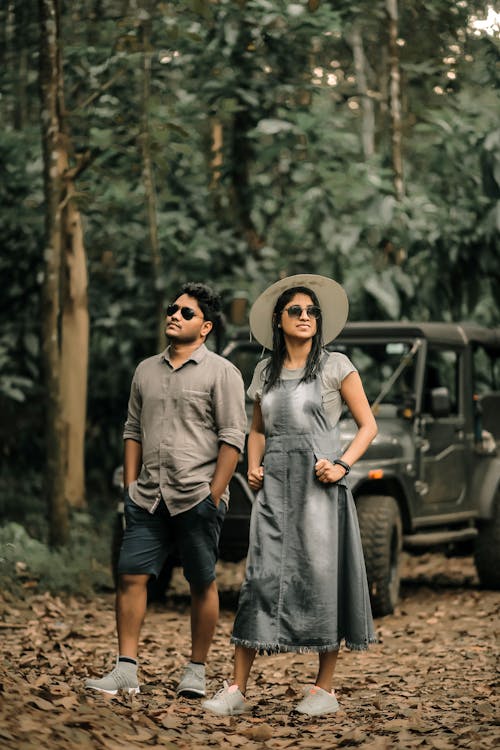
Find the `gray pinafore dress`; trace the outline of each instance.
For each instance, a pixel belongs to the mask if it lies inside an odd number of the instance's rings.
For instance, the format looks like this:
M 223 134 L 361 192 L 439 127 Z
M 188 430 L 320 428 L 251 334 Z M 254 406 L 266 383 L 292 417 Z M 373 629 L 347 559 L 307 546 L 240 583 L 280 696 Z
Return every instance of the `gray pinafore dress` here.
M 252 511 L 246 575 L 240 594 L 231 642 L 264 652 L 324 652 L 337 650 L 344 639 L 347 648 L 362 650 L 375 640 L 364 561 L 354 500 L 345 480 L 332 484 L 322 484 L 315 476 L 314 465 L 319 458 L 333 459 L 341 455 L 338 426 L 331 425 L 322 403 L 320 380 L 317 376 L 312 382 L 302 383 L 298 380 L 281 380 L 278 386 L 263 394 L 261 404 L 265 428 L 264 483 L 256 498 Z

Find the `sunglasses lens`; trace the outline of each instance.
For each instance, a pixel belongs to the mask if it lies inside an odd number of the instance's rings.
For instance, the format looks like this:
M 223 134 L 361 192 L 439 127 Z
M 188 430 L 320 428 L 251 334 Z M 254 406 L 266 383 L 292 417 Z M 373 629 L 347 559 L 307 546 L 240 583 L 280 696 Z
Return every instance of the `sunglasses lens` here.
M 303 308 L 299 305 L 291 305 L 287 310 L 288 315 L 293 318 L 300 318 L 303 311 Z M 307 315 L 312 318 L 317 319 L 321 316 L 321 310 L 318 306 L 310 305 L 305 308 Z
M 308 306 L 307 308 L 307 312 L 309 316 L 314 318 L 317 319 L 321 316 L 321 309 L 317 306 Z
M 196 313 L 193 309 L 189 307 L 185 307 L 179 308 L 179 305 L 175 304 L 167 306 L 166 313 L 167 316 L 171 316 L 175 314 L 179 309 L 183 318 L 188 321 L 193 319 Z

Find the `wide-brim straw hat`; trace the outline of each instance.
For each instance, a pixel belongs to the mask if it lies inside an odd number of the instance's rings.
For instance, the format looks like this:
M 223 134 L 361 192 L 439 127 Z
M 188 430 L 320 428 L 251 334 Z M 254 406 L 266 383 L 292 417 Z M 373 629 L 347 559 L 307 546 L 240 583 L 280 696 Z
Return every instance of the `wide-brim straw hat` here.
M 249 318 L 251 332 L 255 339 L 266 348 L 271 350 L 273 345 L 272 316 L 277 300 L 284 291 L 296 287 L 305 287 L 316 293 L 322 313 L 322 328 L 323 344 L 325 345 L 334 340 L 344 327 L 348 316 L 348 298 L 342 286 L 337 282 L 324 276 L 312 274 L 298 274 L 281 279 L 270 286 L 258 297 L 250 309 Z

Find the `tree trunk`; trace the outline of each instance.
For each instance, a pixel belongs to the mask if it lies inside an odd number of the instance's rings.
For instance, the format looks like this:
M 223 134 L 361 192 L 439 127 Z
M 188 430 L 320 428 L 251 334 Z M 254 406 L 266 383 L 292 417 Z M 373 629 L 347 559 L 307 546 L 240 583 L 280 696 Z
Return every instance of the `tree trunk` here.
M 392 162 L 394 187 L 397 200 L 402 200 L 405 193 L 403 173 L 402 142 L 401 103 L 400 78 L 398 36 L 398 5 L 397 0 L 386 0 L 386 7 L 389 19 L 389 56 L 390 78 L 390 106 Z
M 41 35 L 40 76 L 42 136 L 44 152 L 44 175 L 46 199 L 46 269 L 42 299 L 42 348 L 44 352 L 45 383 L 48 396 L 46 424 L 47 459 L 45 484 L 51 519 L 50 537 L 53 545 L 65 544 L 69 536 L 68 503 L 79 508 L 85 505 L 84 447 L 85 441 L 89 324 L 87 297 L 87 270 L 81 218 L 74 199 L 75 191 L 72 174 L 69 169 L 69 137 L 64 131 L 64 106 L 63 79 L 59 45 L 59 13 L 58 0 L 39 0 Z
M 157 204 L 154 170 L 151 152 L 151 143 L 149 109 L 151 82 L 151 55 L 150 44 L 152 4 L 147 0 L 143 5 L 145 18 L 142 22 L 143 59 L 141 96 L 142 122 L 140 139 L 143 181 L 146 199 L 146 207 L 148 232 L 147 237 L 153 272 L 153 283 L 156 312 L 157 346 L 158 351 L 164 350 L 165 344 L 164 295 L 164 283 L 160 250 L 158 237 Z
M 370 159 L 373 155 L 375 151 L 375 122 L 373 101 L 370 96 L 366 73 L 367 67 L 367 61 L 364 52 L 363 41 L 359 24 L 355 23 L 351 31 L 349 38 L 353 53 L 353 58 L 358 90 L 361 98 L 362 124 L 362 143 L 364 156 L 366 160 Z
M 81 217 L 73 199 L 74 189 L 72 181 L 66 180 L 66 205 L 64 210 L 63 223 L 65 273 L 64 296 L 62 314 L 61 387 L 66 448 L 65 487 L 65 498 L 71 506 L 80 508 L 86 506 L 85 493 L 85 441 L 89 332 L 89 321 L 87 291 L 87 269 Z
M 62 212 L 61 197 L 63 189 L 64 150 L 62 146 L 59 118 L 59 87 L 60 73 L 58 48 L 59 24 L 57 0 L 39 0 L 40 34 L 40 85 L 42 137 L 44 157 L 44 180 L 46 204 L 44 257 L 45 261 L 41 316 L 42 338 L 42 352 L 46 400 L 46 462 L 44 487 L 49 510 L 50 541 L 53 546 L 65 545 L 69 537 L 68 509 L 64 493 L 64 475 L 65 463 L 62 406 L 60 354 L 60 286 L 62 259 Z

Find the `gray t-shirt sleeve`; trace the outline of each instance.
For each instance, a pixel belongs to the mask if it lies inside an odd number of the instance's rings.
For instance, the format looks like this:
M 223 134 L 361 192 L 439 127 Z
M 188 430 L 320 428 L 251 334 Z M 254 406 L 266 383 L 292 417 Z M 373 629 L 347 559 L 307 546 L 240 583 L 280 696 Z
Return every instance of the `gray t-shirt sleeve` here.
M 253 401 L 257 400 L 260 401 L 262 397 L 262 392 L 264 381 L 264 372 L 270 358 L 266 358 L 266 359 L 259 361 L 255 369 L 251 383 L 247 390 L 248 397 Z
M 321 384 L 323 404 L 332 425 L 336 425 L 340 417 L 342 410 L 342 398 L 340 392 L 342 382 L 351 372 L 357 372 L 357 370 L 347 356 L 338 352 L 332 352 L 325 363 L 321 375 Z

